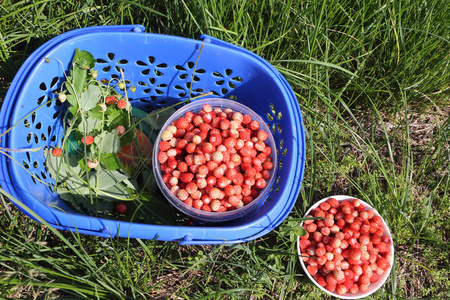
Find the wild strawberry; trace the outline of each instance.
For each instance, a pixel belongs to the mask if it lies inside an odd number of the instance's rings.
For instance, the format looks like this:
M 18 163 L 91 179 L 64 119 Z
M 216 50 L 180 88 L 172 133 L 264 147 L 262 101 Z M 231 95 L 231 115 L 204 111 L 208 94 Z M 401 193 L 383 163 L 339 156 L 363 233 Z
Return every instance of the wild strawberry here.
M 164 140 L 160 142 L 159 145 L 159 150 L 163 152 L 164 152 L 170 149 L 171 147 L 171 146 L 168 141 L 164 141 Z
M 165 129 L 170 132 L 174 135 L 176 134 L 178 130 L 176 126 L 172 125 L 170 125 Z
M 213 111 L 212 107 L 210 107 L 212 106 L 208 104 L 204 104 L 202 107 L 202 110 L 207 113 L 209 113 Z
M 123 125 L 119 125 L 115 128 L 118 130 L 118 135 L 120 136 L 124 134 L 126 129 L 125 128 Z
M 167 154 L 167 152 L 164 152 L 162 151 L 158 153 L 158 162 L 159 160 L 160 164 L 165 164 L 163 163 L 167 162 L 168 158 L 169 158 Z
M 251 130 L 255 131 L 259 129 L 260 127 L 260 125 L 258 121 L 254 120 L 250 122 L 249 127 Z
M 203 115 L 202 118 L 202 119 L 204 122 L 209 124 L 210 123 L 213 121 L 213 115 L 212 117 L 211 113 L 207 113 Z
M 258 140 L 260 141 L 264 141 L 268 139 L 269 135 L 266 131 L 262 130 L 258 130 L 257 135 Z
M 251 124 L 250 123 L 252 120 L 251 116 L 247 114 L 245 114 L 244 116 L 243 114 L 242 123 L 245 125 Z
M 185 201 L 189 196 L 188 192 L 184 189 L 180 189 L 177 193 L 177 198 L 181 200 L 181 201 Z
M 98 166 L 99 162 L 96 160 L 90 161 L 88 158 L 87 162 L 87 166 L 92 169 L 96 168 Z
M 229 129 L 231 125 L 230 121 L 227 119 L 223 119 L 225 120 L 221 120 L 220 123 L 220 129 L 224 131 Z
M 215 145 L 214 147 L 211 143 L 207 142 L 204 142 L 201 147 L 203 153 L 211 153 L 215 151 Z
M 106 112 L 107 108 L 106 104 L 102 103 L 98 103 L 100 104 L 97 104 L 100 108 L 99 112 L 103 113 Z
M 187 118 L 186 117 L 183 117 L 179 118 L 176 122 L 176 127 L 179 129 L 185 129 L 189 126 L 189 122 Z
M 86 136 L 88 137 L 83 136 L 81 139 L 81 142 L 86 145 L 91 145 L 94 141 L 94 137 L 92 136 Z
M 214 146 L 218 146 L 222 144 L 222 138 L 220 134 L 221 133 L 211 133 L 209 137 L 209 142 Z
M 242 123 L 243 119 L 243 117 L 242 113 L 238 112 L 234 112 L 236 113 L 233 113 L 231 118 L 234 122 L 235 121 L 239 123 Z
M 161 139 L 164 141 L 168 141 L 172 139 L 173 138 L 173 134 L 172 132 L 168 130 L 164 130 L 161 134 Z
M 178 178 L 173 176 L 169 178 L 168 182 L 167 182 L 170 186 L 174 186 L 178 185 Z M 166 174 L 168 175 L 170 176 L 170 174 Z
M 195 176 L 191 173 L 185 172 L 187 173 L 182 173 L 180 176 L 180 180 L 185 183 L 188 183 L 192 181 L 194 177 Z
M 194 153 L 197 147 L 197 145 L 193 143 L 188 143 L 185 148 L 186 152 L 190 154 Z
M 105 98 L 105 103 L 108 105 L 112 105 L 116 103 L 116 97 L 113 95 L 109 96 Z
M 119 203 L 115 205 L 115 208 L 114 208 L 117 213 L 121 214 L 125 214 L 127 211 L 127 207 L 125 203 Z
M 211 210 L 213 211 L 217 211 L 219 210 L 221 205 L 221 201 L 213 198 L 214 197 L 210 197 L 213 199 L 210 204 Z
M 198 135 L 194 135 L 192 139 L 192 143 L 193 143 L 197 145 L 201 143 L 202 142 L 202 138 Z
M 310 275 L 314 275 L 318 272 L 318 268 L 315 266 L 308 265 L 307 270 Z
M 66 101 L 67 97 L 65 93 L 59 93 L 58 96 L 58 98 L 62 103 Z
M 127 106 L 127 102 L 124 100 L 119 100 L 117 103 L 117 107 L 120 109 L 125 109 Z
M 119 89 L 123 90 L 127 87 L 126 86 L 124 82 L 120 82 L 118 85 Z
M 52 155 L 56 157 L 58 157 L 62 156 L 62 150 L 59 148 L 54 148 L 52 151 Z
M 219 199 L 220 195 L 220 191 L 221 192 L 218 188 L 212 188 L 208 191 L 208 196 L 209 194 L 210 198 L 214 200 L 215 199 Z
M 172 148 L 170 149 L 166 152 L 168 157 L 170 158 L 174 158 L 177 154 L 177 153 L 176 149 Z
M 223 152 L 217 151 L 213 153 L 212 154 L 211 158 L 212 160 L 213 161 L 219 163 L 223 160 L 224 157 L 222 153 Z

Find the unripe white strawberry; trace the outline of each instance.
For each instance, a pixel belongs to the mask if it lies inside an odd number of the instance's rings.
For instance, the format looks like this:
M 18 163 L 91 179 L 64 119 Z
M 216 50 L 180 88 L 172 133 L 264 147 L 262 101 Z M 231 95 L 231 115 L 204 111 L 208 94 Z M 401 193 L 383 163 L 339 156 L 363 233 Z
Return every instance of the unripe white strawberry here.
M 175 134 L 177 131 L 177 127 L 173 125 L 169 125 L 166 129 L 168 131 L 172 133 L 173 134 Z
M 218 211 L 221 205 L 221 201 L 220 201 L 216 199 L 215 199 L 211 201 L 210 206 L 212 211 Z
M 199 135 L 195 135 L 192 137 L 192 141 L 194 144 L 198 144 L 197 145 L 201 143 L 202 141 L 201 137 Z
M 58 99 L 62 102 L 65 102 L 67 98 L 66 94 L 65 93 L 61 93 L 58 95 Z
M 217 162 L 222 162 L 223 158 L 223 153 L 219 151 L 215 151 L 212 155 L 211 157 L 212 161 Z
M 171 140 L 173 137 L 173 133 L 171 131 L 167 130 L 166 130 L 162 132 L 161 137 L 162 140 L 167 141 Z

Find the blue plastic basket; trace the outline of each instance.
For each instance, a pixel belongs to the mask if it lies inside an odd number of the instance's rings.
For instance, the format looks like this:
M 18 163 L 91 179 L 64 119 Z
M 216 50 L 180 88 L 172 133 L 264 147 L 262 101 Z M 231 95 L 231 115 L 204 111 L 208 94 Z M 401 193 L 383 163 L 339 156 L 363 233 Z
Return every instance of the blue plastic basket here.
M 0 140 L 0 146 L 12 149 L 27 149 L 41 147 L 38 152 L 10 152 L 10 157 L 0 154 L 0 186 L 15 198 L 19 200 L 55 228 L 104 237 L 125 237 L 177 241 L 183 244 L 208 244 L 235 243 L 253 240 L 271 231 L 287 217 L 296 202 L 303 177 L 305 160 L 305 138 L 300 109 L 293 91 L 279 72 L 265 60 L 249 51 L 204 34 L 200 41 L 167 35 L 145 33 L 142 25 L 93 27 L 75 30 L 58 36 L 44 44 L 29 57 L 17 73 L 8 91 L 0 113 L 0 132 L 4 132 L 12 126 L 18 124 Z M 130 95 L 132 106 L 148 111 L 186 100 L 189 95 L 212 92 L 214 96 L 233 99 L 250 107 L 264 119 L 272 130 L 278 150 L 280 164 L 277 168 L 276 181 L 265 203 L 255 213 L 230 223 L 215 226 L 169 226 L 126 222 L 83 215 L 74 211 L 44 183 L 54 184 L 46 168 L 43 149 L 58 144 L 63 133 L 61 120 L 65 107 L 56 101 L 47 102 L 56 97 L 54 91 L 58 90 L 64 80 L 64 70 L 68 71 L 75 48 L 89 51 L 95 56 L 100 78 L 120 77 L 120 68 L 124 70 L 125 77 L 137 86 L 136 91 Z M 47 62 L 44 58 L 57 58 Z

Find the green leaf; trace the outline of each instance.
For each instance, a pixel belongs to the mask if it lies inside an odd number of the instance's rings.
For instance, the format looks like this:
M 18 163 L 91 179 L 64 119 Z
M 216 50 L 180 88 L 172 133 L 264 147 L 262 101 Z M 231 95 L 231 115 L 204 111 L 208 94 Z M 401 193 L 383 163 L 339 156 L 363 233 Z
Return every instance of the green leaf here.
M 97 172 L 91 172 L 89 178 L 89 184 L 97 189 L 103 190 L 108 189 L 114 185 L 115 185 L 123 181 L 128 179 L 128 176 L 125 175 L 117 171 L 106 171 L 102 169 L 101 169 Z
M 80 98 L 79 101 L 80 109 L 86 111 L 88 111 L 97 106 L 101 93 L 101 90 L 99 86 L 93 85 L 89 85 L 87 89 L 82 93 Z
M 103 118 L 103 113 L 100 109 L 100 106 L 98 110 L 94 109 L 92 109 L 87 113 L 89 117 L 95 118 L 103 121 L 104 117 Z
M 46 158 L 46 165 L 50 173 L 52 178 L 59 180 L 57 181 L 62 181 L 70 179 L 76 180 L 76 176 L 74 179 L 74 174 L 81 174 L 81 169 L 77 162 L 75 156 L 69 155 L 69 159 L 70 160 L 66 161 L 65 156 L 57 157 L 53 156 L 50 150 L 44 149 L 44 154 Z
M 130 199 L 131 197 L 130 192 L 122 184 L 118 183 L 119 184 L 114 185 L 103 191 L 104 190 L 97 191 L 99 195 L 101 195 L 102 199 L 105 200 L 123 200 Z
M 78 67 L 82 69 L 93 68 L 95 65 L 95 59 L 93 55 L 89 52 L 85 50 L 81 50 L 81 52 L 77 47 L 74 54 L 73 61 L 77 66 Z
M 121 164 L 119 159 L 116 153 L 105 153 L 101 156 L 101 160 L 108 170 L 116 170 L 121 168 Z
M 78 109 L 78 105 L 76 102 L 76 105 L 70 106 L 69 105 L 68 110 L 74 117 L 77 113 Z M 70 95 L 67 96 L 69 100 L 69 97 Z
M 117 130 L 113 130 L 112 132 L 104 132 L 104 133 L 99 143 L 100 145 L 100 153 L 117 153 L 121 149 L 119 137 L 117 133 Z
M 81 121 L 79 126 L 78 127 L 79 131 L 83 133 L 83 135 L 89 135 L 93 134 L 94 131 L 98 131 L 101 130 L 103 124 L 102 120 L 100 120 L 96 118 L 89 117 L 86 119 Z
M 71 83 L 73 85 L 68 89 L 69 93 L 73 95 L 78 98 L 82 93 L 86 85 L 87 71 L 88 70 L 83 70 L 75 66 L 74 66 L 71 73 L 71 81 L 68 81 L 68 85 L 67 83 L 66 86 L 70 86 Z M 70 88 L 73 88 L 71 92 Z
M 67 99 L 67 101 L 72 105 L 70 106 L 75 108 L 75 113 L 78 108 L 78 102 L 76 96 L 69 91 L 69 94 L 66 95 Z

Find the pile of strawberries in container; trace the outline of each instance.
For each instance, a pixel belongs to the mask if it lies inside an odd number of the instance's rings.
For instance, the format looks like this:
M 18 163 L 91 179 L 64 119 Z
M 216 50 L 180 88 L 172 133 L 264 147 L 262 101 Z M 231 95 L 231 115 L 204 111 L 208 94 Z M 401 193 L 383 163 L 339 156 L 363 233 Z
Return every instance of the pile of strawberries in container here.
M 307 218 L 317 218 L 304 221 L 303 226 L 308 234 L 300 237 L 299 245 L 302 259 L 307 271 L 321 287 L 332 293 L 343 295 L 347 293 L 354 294 L 367 291 L 370 285 L 378 281 L 379 277 L 390 270 L 393 255 L 390 251 L 391 238 L 383 231 L 383 221 L 381 217 L 376 215 L 374 210 L 367 209 L 359 199 L 352 199 L 340 201 L 334 198 L 329 198 L 317 207 L 311 210 Z
M 250 115 L 228 109 L 214 108 L 208 104 L 204 104 L 199 112 L 188 111 L 181 117 L 172 122 L 161 134 L 158 156 L 163 181 L 170 190 L 172 194 L 189 206 L 203 211 L 214 212 L 225 212 L 240 208 L 252 202 L 266 186 L 274 166 L 271 155 L 272 150 L 267 143 L 269 133 L 260 128 L 260 123 L 252 119 Z

